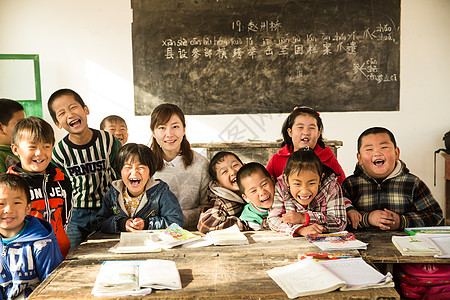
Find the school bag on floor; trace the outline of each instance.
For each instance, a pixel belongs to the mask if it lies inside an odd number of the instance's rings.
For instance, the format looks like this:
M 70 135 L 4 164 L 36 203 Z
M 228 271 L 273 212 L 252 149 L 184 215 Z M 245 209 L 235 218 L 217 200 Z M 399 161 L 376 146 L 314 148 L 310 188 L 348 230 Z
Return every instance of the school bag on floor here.
M 407 298 L 424 299 L 450 299 L 450 265 L 444 264 L 401 264 L 397 265 L 395 273 L 397 278 L 400 282 L 400 288 L 403 296 Z

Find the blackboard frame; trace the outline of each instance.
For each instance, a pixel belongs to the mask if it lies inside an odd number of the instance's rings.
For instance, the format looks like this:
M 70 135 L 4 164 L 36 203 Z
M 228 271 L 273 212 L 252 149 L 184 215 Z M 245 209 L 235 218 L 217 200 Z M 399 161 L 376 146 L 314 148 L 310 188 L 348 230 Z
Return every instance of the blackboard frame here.
M 168 0 L 163 4 L 161 0 L 132 0 L 133 18 L 133 65 L 136 115 L 149 115 L 154 107 L 161 103 L 170 102 L 179 105 L 187 115 L 276 113 L 288 113 L 297 105 L 308 105 L 322 112 L 331 111 L 399 111 L 400 93 L 400 0 L 359 1 L 324 0 L 320 1 L 307 0 L 297 1 L 265 0 L 261 1 L 247 0 L 212 1 L 208 0 Z M 300 70 L 288 71 L 284 70 L 283 63 L 275 60 L 262 62 L 242 64 L 229 60 L 223 65 L 203 59 L 199 62 L 193 63 L 180 59 L 167 62 L 161 49 L 173 42 L 175 55 L 185 50 L 190 57 L 194 48 L 190 45 L 184 48 L 182 32 L 188 37 L 185 42 L 189 43 L 208 30 L 219 34 L 211 35 L 214 45 L 218 45 L 222 36 L 226 35 L 229 40 L 239 37 L 237 33 L 221 32 L 220 24 L 212 18 L 219 18 L 222 14 L 228 17 L 236 15 L 241 18 L 237 13 L 242 5 L 247 5 L 249 11 L 254 10 L 257 16 L 258 9 L 263 16 L 271 15 L 267 7 L 274 11 L 287 4 L 304 5 L 309 8 L 322 5 L 323 9 L 310 14 L 311 18 L 317 17 L 313 25 L 298 24 L 306 28 L 313 28 L 327 17 L 325 11 L 330 11 L 335 3 L 338 9 L 345 9 L 345 13 L 337 13 L 349 18 L 357 15 L 355 24 L 359 22 L 364 25 L 365 15 L 369 19 L 375 16 L 385 18 L 386 24 L 380 22 L 380 28 L 387 27 L 392 31 L 392 36 L 381 34 L 378 44 L 371 40 L 358 48 L 366 55 L 357 59 L 336 57 L 327 61 L 320 61 L 315 67 L 313 57 L 308 63 L 307 58 L 288 65 L 291 69 L 296 67 Z M 353 20 L 345 21 L 340 20 L 338 24 L 351 31 Z M 358 10 L 359 6 L 367 8 L 367 4 L 376 7 L 371 11 Z M 326 19 L 331 30 L 337 28 L 333 21 Z M 346 76 L 347 82 L 339 81 L 338 76 Z M 361 81 L 367 77 L 370 82 L 363 86 Z M 394 41 L 384 43 L 383 38 L 390 38 Z M 368 33 L 378 39 L 374 30 Z M 310 21 L 306 16 L 302 21 L 306 24 Z M 376 26 L 376 21 L 370 20 L 369 24 Z M 375 46 L 380 53 L 371 51 Z M 323 75 L 317 72 L 324 68 Z M 377 73 L 367 70 L 382 70 Z M 360 36 L 367 33 L 360 31 Z M 303 42 L 306 50 L 307 42 Z M 258 76 L 263 72 L 265 76 Z M 273 21 L 277 18 L 267 19 Z

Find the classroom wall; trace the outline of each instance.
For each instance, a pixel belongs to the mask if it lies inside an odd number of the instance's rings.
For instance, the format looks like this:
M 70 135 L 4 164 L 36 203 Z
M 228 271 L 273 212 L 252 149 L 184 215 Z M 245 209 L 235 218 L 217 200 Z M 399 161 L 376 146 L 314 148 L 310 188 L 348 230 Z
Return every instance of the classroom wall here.
M 46 106 L 46 102 L 51 93 L 62 87 L 72 88 L 80 94 L 90 108 L 89 125 L 97 129 L 100 122 L 108 114 L 118 114 L 126 119 L 129 127 L 129 138 L 131 142 L 146 143 L 150 140 L 149 117 L 134 117 L 131 35 L 132 13 L 129 0 L 13 0 L 0 0 L 0 54 L 40 54 L 42 96 L 44 104 L 44 118 L 51 122 Z M 372 126 L 385 126 L 394 132 L 401 151 L 401 157 L 412 171 L 426 182 L 443 208 L 444 200 L 444 159 L 439 155 L 437 159 L 437 186 L 433 187 L 433 151 L 443 147 L 442 137 L 450 128 L 450 100 L 448 95 L 450 90 L 450 56 L 448 52 L 450 44 L 450 0 L 403 0 L 401 8 L 401 69 L 400 112 L 368 112 L 322 113 L 325 128 L 324 137 L 343 141 L 344 146 L 338 150 L 338 158 L 347 175 L 352 174 L 356 161 L 356 139 L 363 130 Z M 280 133 L 281 125 L 287 114 L 243 115 L 187 116 L 187 137 L 192 142 L 235 141 L 254 139 L 273 141 L 281 137 Z M 57 139 L 63 138 L 65 132 L 56 128 Z

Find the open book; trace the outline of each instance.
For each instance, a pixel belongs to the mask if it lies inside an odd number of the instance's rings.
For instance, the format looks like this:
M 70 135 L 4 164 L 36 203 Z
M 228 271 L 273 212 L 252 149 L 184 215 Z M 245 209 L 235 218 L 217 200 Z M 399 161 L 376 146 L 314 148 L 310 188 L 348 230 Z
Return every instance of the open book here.
M 161 252 L 161 244 L 157 243 L 152 240 L 152 235 L 156 233 L 156 231 L 148 230 L 143 231 L 129 232 L 121 232 L 120 237 L 120 242 L 110 249 L 108 250 L 115 253 L 131 253 L 154 252 Z
M 330 292 L 338 289 L 343 290 L 353 290 L 380 287 L 395 287 L 390 272 L 385 276 L 369 265 L 361 258 L 349 258 L 347 259 L 329 260 L 320 262 L 310 259 L 305 259 L 295 263 L 282 267 L 277 267 L 267 271 L 270 277 L 281 287 L 288 297 L 292 299 L 301 296 L 320 294 Z
M 442 256 L 443 254 L 441 248 L 437 245 L 440 244 L 445 250 L 449 245 L 450 241 L 450 237 L 442 237 L 430 238 L 426 236 L 414 235 L 416 236 L 392 236 L 392 241 L 401 254 L 405 256 Z
M 341 231 L 343 232 L 324 234 L 312 234 L 305 236 L 306 240 L 312 243 L 321 249 L 325 251 L 344 250 L 363 249 L 367 249 L 367 244 L 355 238 L 353 233 L 349 233 L 346 231 Z
M 170 226 L 160 232 L 158 236 L 153 236 L 153 241 L 157 242 L 164 248 L 170 248 L 197 240 L 202 237 L 194 234 L 175 223 L 172 223 Z
M 211 231 L 207 234 L 211 240 L 212 240 L 214 245 L 236 245 L 247 244 L 249 243 L 247 237 L 241 232 L 236 224 L 226 229 Z
M 103 296 L 110 297 L 130 295 L 145 295 L 151 293 L 152 289 L 172 289 L 174 290 L 182 288 L 179 273 L 174 262 L 166 260 L 161 260 L 153 259 L 155 260 L 137 261 L 139 260 L 125 261 L 106 261 L 102 264 L 96 279 L 92 293 L 95 296 Z

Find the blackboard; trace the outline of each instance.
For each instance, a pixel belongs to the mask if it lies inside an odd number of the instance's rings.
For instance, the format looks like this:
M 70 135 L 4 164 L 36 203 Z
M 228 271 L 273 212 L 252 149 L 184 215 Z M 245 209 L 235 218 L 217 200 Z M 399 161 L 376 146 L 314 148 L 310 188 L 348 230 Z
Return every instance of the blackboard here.
M 176 103 L 187 115 L 226 114 L 289 113 L 296 105 L 308 105 L 320 111 L 389 111 L 399 110 L 400 64 L 400 0 L 300 0 L 296 1 L 282 0 L 131 0 L 133 14 L 132 33 L 135 115 L 149 115 L 155 106 L 165 102 Z

